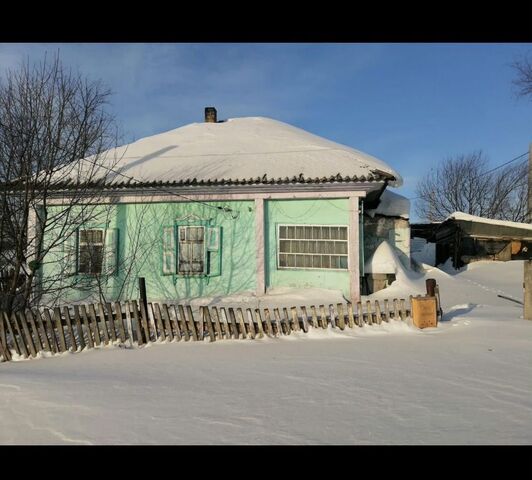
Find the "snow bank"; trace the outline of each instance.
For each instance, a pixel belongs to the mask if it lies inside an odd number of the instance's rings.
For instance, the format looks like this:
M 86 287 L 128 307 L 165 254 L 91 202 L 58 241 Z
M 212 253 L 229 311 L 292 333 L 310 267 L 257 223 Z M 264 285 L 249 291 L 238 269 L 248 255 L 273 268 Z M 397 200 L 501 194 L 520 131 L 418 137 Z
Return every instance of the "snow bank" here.
M 377 214 L 388 216 L 399 217 L 409 219 L 410 207 L 410 201 L 409 199 L 391 191 L 386 189 L 380 197 L 380 202 L 377 208 L 364 211 L 370 216 L 373 217 Z
M 423 275 L 415 272 L 411 268 L 404 265 L 398 255 L 395 248 L 390 245 L 387 241 L 383 241 L 378 247 L 372 256 L 365 262 L 364 273 L 381 274 L 395 274 L 396 279 L 390 286 L 371 295 L 372 298 L 393 298 L 399 295 L 406 299 L 410 295 L 420 294 L 425 292 L 424 284 L 422 279 Z
M 494 295 L 499 291 L 522 298 L 523 261 L 478 263 L 473 267 L 449 276 L 435 267 L 418 280 L 423 285 L 426 278 L 437 278 L 446 319 L 435 329 L 415 330 L 402 321 L 348 330 L 313 329 L 311 335 L 295 334 L 277 339 L 163 343 L 137 349 L 103 348 L 34 361 L 0 363 L 0 444 L 357 444 L 439 444 L 532 444 L 532 322 L 523 320 L 521 307 Z
M 498 225 L 517 228 L 532 230 L 532 224 L 515 222 L 500 220 L 486 218 L 472 215 L 461 212 L 454 212 L 445 219 L 447 220 L 452 219 L 468 221 L 483 223 L 487 224 Z
M 397 179 L 392 185 L 399 186 L 403 183 L 400 175 L 383 161 L 358 150 L 326 139 L 280 121 L 262 117 L 245 117 L 231 119 L 218 123 L 193 123 L 170 131 L 144 138 L 132 143 L 106 152 L 108 162 L 115 163 L 114 169 L 141 181 L 178 181 L 185 180 L 246 179 L 266 176 L 271 179 L 298 176 L 302 173 L 305 178 L 330 177 L 339 173 L 343 176 L 367 176 L 375 169 L 391 174 Z M 117 174 L 114 179 L 119 183 L 128 180 Z

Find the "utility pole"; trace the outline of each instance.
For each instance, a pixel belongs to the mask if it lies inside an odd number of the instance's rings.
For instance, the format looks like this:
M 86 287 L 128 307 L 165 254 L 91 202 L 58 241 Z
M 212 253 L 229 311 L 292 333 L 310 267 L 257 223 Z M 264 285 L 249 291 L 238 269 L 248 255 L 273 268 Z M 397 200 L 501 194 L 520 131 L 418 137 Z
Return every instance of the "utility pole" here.
M 532 259 L 524 260 L 524 309 L 523 318 L 525 319 L 532 320 Z M 529 159 L 528 182 L 528 202 L 527 221 L 532 224 L 532 142 L 529 146 Z

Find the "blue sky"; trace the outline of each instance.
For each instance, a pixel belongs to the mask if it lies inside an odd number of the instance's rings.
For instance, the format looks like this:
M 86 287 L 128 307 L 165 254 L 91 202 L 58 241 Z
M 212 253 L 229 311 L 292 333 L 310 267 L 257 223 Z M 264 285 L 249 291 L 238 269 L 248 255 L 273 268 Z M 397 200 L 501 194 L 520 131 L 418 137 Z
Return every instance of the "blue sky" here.
M 429 169 L 448 156 L 482 149 L 495 166 L 527 151 L 532 138 L 532 101 L 517 98 L 511 82 L 515 74 L 509 63 L 532 50 L 531 44 L 229 44 L 0 44 L 0 70 L 17 66 L 24 58 L 41 59 L 45 51 L 51 53 L 59 50 L 63 62 L 78 69 L 91 78 L 103 80 L 114 92 L 111 107 L 122 127 L 125 142 L 202 120 L 204 106 L 216 106 L 220 118 L 247 116 L 268 116 L 369 153 L 387 162 L 403 175 L 405 182 L 398 192 L 408 197 L 414 197 L 415 184 Z

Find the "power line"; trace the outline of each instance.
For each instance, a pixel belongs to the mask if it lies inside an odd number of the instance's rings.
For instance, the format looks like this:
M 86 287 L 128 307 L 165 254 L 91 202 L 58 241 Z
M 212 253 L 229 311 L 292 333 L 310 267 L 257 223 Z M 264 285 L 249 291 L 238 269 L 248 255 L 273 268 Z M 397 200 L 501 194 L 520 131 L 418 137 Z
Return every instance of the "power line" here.
M 529 152 L 526 152 L 522 154 L 498 166 L 492 169 L 482 173 L 471 179 L 471 180 L 475 180 L 483 176 L 507 165 L 529 154 Z M 414 200 L 424 197 L 422 196 L 418 196 L 416 197 L 408 198 L 408 200 Z

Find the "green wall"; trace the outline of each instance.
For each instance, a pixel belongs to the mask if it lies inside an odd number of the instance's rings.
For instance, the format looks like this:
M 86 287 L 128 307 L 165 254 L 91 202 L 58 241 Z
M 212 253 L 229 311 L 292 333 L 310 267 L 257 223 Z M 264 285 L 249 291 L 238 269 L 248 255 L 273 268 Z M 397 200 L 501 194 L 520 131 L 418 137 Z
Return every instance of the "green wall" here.
M 42 277 L 47 287 L 53 285 L 58 295 L 45 297 L 46 303 L 62 303 L 70 301 L 98 301 L 99 291 L 110 301 L 138 298 L 138 276 L 146 279 L 148 297 L 152 300 L 179 300 L 187 298 L 224 296 L 241 292 L 256 292 L 255 201 L 229 201 L 201 203 L 193 202 L 121 204 L 95 207 L 83 224 L 85 228 L 95 227 L 116 228 L 118 232 L 118 273 L 97 283 L 92 276 L 74 275 L 62 275 L 60 266 L 67 258 L 68 242 L 51 252 L 42 270 Z M 348 199 L 321 199 L 317 200 L 265 200 L 265 271 L 267 288 L 284 287 L 301 288 L 312 287 L 342 290 L 345 295 L 349 295 L 349 271 L 321 270 L 281 270 L 277 268 L 277 224 L 349 225 L 349 210 Z M 220 276 L 194 276 L 162 275 L 162 228 L 180 222 L 185 223 L 189 222 L 202 221 L 221 228 L 222 259 Z M 62 207 L 49 208 L 50 214 L 57 214 Z M 215 207 L 230 207 L 230 213 Z M 60 287 L 71 287 L 61 291 Z
M 277 268 L 276 252 L 277 248 L 277 224 L 291 224 L 342 225 L 349 226 L 349 199 L 316 199 L 314 200 L 268 200 L 265 204 L 266 229 L 265 233 L 266 241 L 266 287 L 289 287 L 298 288 L 311 287 L 340 290 L 349 297 L 349 276 L 348 271 L 301 269 L 302 270 L 281 270 Z
M 148 296 L 151 300 L 192 298 L 203 296 L 227 295 L 244 291 L 256 291 L 255 227 L 254 216 L 255 205 L 253 201 L 231 202 L 187 203 L 182 202 L 170 203 L 122 204 L 98 208 L 84 226 L 118 228 L 118 274 L 109 277 L 104 284 L 88 276 L 77 275 L 66 278 L 60 278 L 57 259 L 66 253 L 58 249 L 48 257 L 54 261 L 43 266 L 43 279 L 59 279 L 54 285 L 69 285 L 73 288 L 62 291 L 62 301 L 84 301 L 101 288 L 107 300 L 138 298 L 138 277 L 145 277 Z M 222 245 L 221 275 L 212 277 L 202 276 L 186 277 L 162 274 L 162 227 L 189 220 L 193 221 L 208 221 L 209 225 L 221 227 Z M 216 206 L 229 207 L 231 212 L 219 210 Z M 57 211 L 61 207 L 53 207 Z

